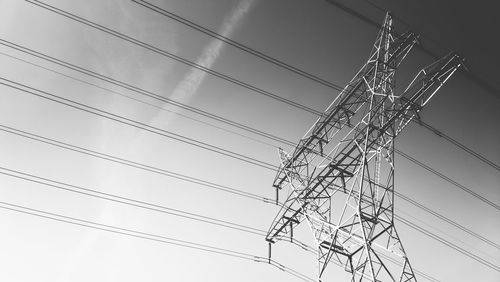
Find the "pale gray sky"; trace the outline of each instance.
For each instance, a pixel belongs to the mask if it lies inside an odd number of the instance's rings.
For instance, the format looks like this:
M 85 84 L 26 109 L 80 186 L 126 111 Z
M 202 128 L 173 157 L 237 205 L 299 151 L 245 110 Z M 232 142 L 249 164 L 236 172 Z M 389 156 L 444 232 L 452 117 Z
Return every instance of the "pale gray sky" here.
M 0 39 L 11 42 L 202 110 L 295 142 L 302 136 L 315 120 L 313 115 L 175 61 L 24 1 L 4 0 L 0 2 Z M 0 209 L 1 281 L 301 281 L 289 274 L 266 264 L 114 234 Z M 324 1 L 267 0 L 150 0 L 155 4 L 230 38 L 342 86 L 357 72 L 367 58 L 377 31 L 362 21 Z M 273 199 L 273 171 L 37 97 L 1 84 L 0 124 L 85 148 L 238 189 Z M 273 205 L 63 149 L 0 131 L 0 167 L 163 206 L 267 230 L 279 208 Z M 291 150 L 288 146 L 232 127 L 98 79 L 29 55 L 0 44 L 1 78 L 20 83 L 78 102 L 275 165 L 280 164 L 276 147 Z M 52 5 L 264 90 L 321 111 L 333 100 L 337 92 L 259 59 L 127 0 L 46 0 Z M 1 174 L 0 201 L 67 216 L 266 257 L 268 244 L 260 236 L 48 187 Z M 422 114 L 424 120 L 496 163 L 500 163 L 499 100 L 459 73 L 436 95 Z M 400 156 L 396 161 L 396 190 L 500 245 L 500 212 Z M 421 127 L 411 124 L 397 140 L 398 148 L 495 203 L 500 203 L 500 173 Z M 499 281 L 499 273 L 401 224 L 395 223 L 413 267 L 441 281 Z M 397 198 L 395 205 L 401 215 L 494 264 L 500 266 L 500 251 Z M 285 241 L 273 245 L 273 258 L 311 278 L 317 274 L 316 257 Z M 413 73 L 433 60 L 416 49 L 397 79 L 403 85 Z M 393 7 L 425 36 L 428 31 L 439 42 L 439 25 L 431 31 L 405 8 Z M 382 22 L 383 14 L 360 0 L 352 4 L 378 22 Z M 328 281 L 348 281 L 345 271 L 331 264 Z M 312 236 L 306 224 L 294 233 L 303 241 L 312 244 Z M 449 27 L 443 25 L 443 45 L 455 43 Z M 484 61 L 468 51 L 476 70 Z M 414 13 L 425 16 L 425 9 L 413 9 Z M 123 95 L 151 104 L 139 103 Z M 228 130 L 256 139 L 245 138 Z

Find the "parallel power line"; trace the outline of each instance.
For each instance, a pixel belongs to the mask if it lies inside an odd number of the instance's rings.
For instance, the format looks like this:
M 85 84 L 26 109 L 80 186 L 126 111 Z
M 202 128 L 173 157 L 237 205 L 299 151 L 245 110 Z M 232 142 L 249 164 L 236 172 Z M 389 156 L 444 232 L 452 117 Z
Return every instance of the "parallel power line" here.
M 434 127 L 423 121 L 420 121 L 421 125 L 425 128 L 432 132 L 439 137 L 444 139 L 450 143 L 451 143 L 457 147 L 468 153 L 472 156 L 480 160 L 486 164 L 499 171 L 500 171 L 500 166 L 482 155 L 469 148 L 455 139 L 449 136 L 438 130 Z
M 190 27 L 243 51 L 253 55 L 263 60 L 285 69 L 297 74 L 303 77 L 314 81 L 332 89 L 340 91 L 344 88 L 339 85 L 321 78 L 311 73 L 293 66 L 274 57 L 268 55 L 248 46 L 233 40 L 209 29 L 193 22 L 179 15 L 153 4 L 143 0 L 131 0 L 134 2 L 149 9 L 178 22 Z M 415 122 L 433 133 L 458 147 L 488 165 L 500 171 L 500 166 L 478 153 L 462 144 L 455 139 L 440 131 L 427 123 L 420 120 Z M 370 23 L 374 23 L 372 20 Z
M 292 142 L 285 139 L 242 124 L 182 103 L 163 97 L 160 95 L 115 79 L 106 76 L 56 58 L 47 55 L 34 50 L 0 38 L 0 44 L 27 54 L 53 63 L 101 80 L 134 92 L 138 94 L 158 100 L 202 116 L 260 136 L 292 147 L 296 145 Z M 413 158 L 401 151 L 396 149 L 396 153 L 437 176 L 498 210 L 500 209 L 499 205 L 478 194 L 471 189 L 466 187 L 434 169 Z M 97 85 L 31 62 L 0 52 L 0 54 L 52 72 L 109 92 L 156 108 L 160 110 L 171 112 L 160 106 L 154 105 L 113 90 Z M 173 113 L 206 125 L 218 128 L 218 129 L 271 146 L 276 149 L 276 146 L 249 136 L 230 130 L 175 112 Z
M 484 89 L 490 95 L 495 98 L 500 99 L 500 94 L 499 90 L 478 76 L 473 73 L 469 71 L 463 71 L 461 72 L 473 82 Z M 324 0 L 328 3 L 333 5 L 347 13 L 376 28 L 380 28 L 380 25 L 366 16 L 343 4 L 338 1 L 332 0 Z M 431 57 L 435 59 L 441 57 L 421 45 L 416 46 L 424 53 Z M 372 1 L 367 1 L 373 6 L 380 8 L 371 2 Z M 410 27 L 407 23 L 406 26 Z
M 242 225 L 227 221 L 195 214 L 150 203 L 120 196 L 107 193 L 103 193 L 94 189 L 90 189 L 46 178 L 23 172 L 2 167 L 0 167 L 0 174 L 20 179 L 49 187 L 63 190 L 88 196 L 95 197 L 100 199 L 112 201 L 121 204 L 130 205 L 135 207 L 182 217 L 188 219 L 200 221 L 218 226 L 237 230 L 255 235 L 258 235 L 263 238 L 266 236 L 266 231 Z M 309 246 L 294 238 L 290 238 L 292 244 L 298 245 L 298 246 L 307 251 L 317 255 L 316 250 Z M 438 281 L 437 279 L 417 269 L 416 272 L 430 281 Z
M 170 139 L 178 141 L 217 153 L 229 157 L 249 163 L 273 171 L 278 168 L 276 166 L 229 150 L 203 142 L 166 130 L 133 120 L 123 116 L 118 115 L 68 99 L 19 83 L 0 77 L 0 84 L 4 85 L 35 96 L 79 110 L 110 120 L 139 129 Z
M 127 122 L 134 122 L 128 118 L 126 123 L 120 119 L 115 118 L 118 117 L 123 118 L 117 115 L 112 114 L 114 118 L 110 118 L 106 115 L 101 113 L 111 114 L 110 113 L 104 112 L 95 108 L 90 107 L 84 105 L 80 103 L 76 105 L 68 103 L 70 102 L 75 103 L 68 99 L 64 99 L 63 102 L 58 100 L 54 99 L 55 97 L 60 98 L 59 96 L 51 94 L 47 92 L 44 92 L 28 86 L 0 78 L 0 84 L 3 84 L 7 86 L 12 87 L 19 90 L 24 92 L 30 94 L 66 105 L 78 109 L 106 118 L 123 123 L 127 125 L 130 125 L 137 128 L 142 129 L 149 131 L 153 133 L 157 133 L 156 131 L 152 131 L 148 128 L 144 128 Z M 211 151 L 221 153 L 220 151 L 209 150 Z M 258 160 L 252 159 L 255 162 L 259 162 Z M 27 88 L 27 89 L 20 88 L 19 86 Z M 87 110 L 90 108 L 92 108 L 92 111 Z M 52 98 L 50 98 L 44 95 L 48 95 Z M 175 139 L 181 141 L 184 139 Z M 223 152 L 222 153 L 224 155 L 228 155 Z M 268 169 L 274 170 L 272 167 Z M 163 136 L 168 137 L 162 134 L 159 134 Z M 265 166 L 259 165 L 263 168 Z M 13 83 L 14 86 L 9 84 Z M 8 81 L 10 83 L 4 83 Z M 33 92 L 37 91 L 38 93 Z M 94 111 L 98 111 L 97 113 Z
M 408 226 L 421 233 L 461 253 L 477 261 L 482 264 L 500 272 L 500 268 L 494 264 L 484 259 L 477 255 L 473 254 L 457 245 L 452 243 L 445 239 L 437 235 L 432 232 L 420 227 L 418 228 L 413 228 L 417 225 L 410 221 L 401 217 L 402 216 L 395 216 L 399 220 L 404 220 L 404 223 L 409 222 Z M 267 199 L 263 197 L 256 198 L 252 196 L 252 199 L 256 200 L 260 200 L 267 203 L 272 203 Z M 203 180 L 193 179 L 196 181 L 188 181 L 196 184 L 205 185 Z M 45 143 L 54 145 L 59 147 L 66 148 L 66 146 L 73 146 L 68 144 L 62 146 L 56 144 L 58 143 L 53 144 L 52 142 L 43 142 Z M 1 126 L 0 129 L 7 132 L 12 132 L 12 129 L 9 129 L 9 127 Z M 104 155 L 102 159 L 113 161 L 112 156 L 108 155 Z M 84 148 L 78 147 L 76 151 L 85 154 Z M 126 164 L 124 159 L 119 159 L 118 163 Z M 88 155 L 95 156 L 97 152 L 91 151 L 92 153 Z M 27 132 L 23 132 L 20 136 L 25 136 Z M 137 166 L 131 165 L 132 166 L 143 169 L 141 166 Z M 39 140 L 39 137 L 29 139 Z M 157 172 L 156 168 L 155 170 L 149 170 L 147 171 Z M 230 188 L 234 191 L 239 189 Z M 179 178 L 177 179 L 185 180 L 185 178 Z M 170 174 L 162 174 L 168 176 Z M 213 188 L 211 185 L 207 187 Z M 226 191 L 227 189 L 221 190 Z M 160 171 L 162 169 L 157 169 Z M 7 130 L 3 129 L 6 128 Z
M 438 171 L 423 163 L 403 152 L 399 150 L 398 149 L 398 154 L 399 154 L 406 159 L 416 164 L 422 168 L 438 176 L 442 179 L 459 188 L 487 204 L 498 210 L 500 210 L 500 205 L 497 204 L 489 200 L 485 197 L 481 195 L 469 188 L 457 182 Z
M 403 194 L 399 192 L 395 191 L 395 194 L 400 198 L 413 205 L 440 219 L 462 231 L 474 237 L 499 250 L 500 250 L 500 245 L 497 243 L 490 240 L 466 227 L 439 213 L 425 206 Z
M 7 79 L 0 78 L 0 83 L 39 97 L 43 98 L 75 108 L 112 120 L 128 125 L 130 125 L 169 138 L 189 144 L 215 152 L 253 164 L 272 170 L 276 169 L 277 167 L 271 164 L 244 155 L 202 142 L 168 131 L 139 122 L 89 106 L 42 91 L 36 89 Z M 491 201 L 448 177 L 398 150 L 397 153 L 416 164 L 433 173 L 452 184 L 498 210 L 500 210 L 500 206 Z M 281 139 L 283 143 L 293 146 L 293 143 L 282 138 L 277 137 L 274 139 Z M 39 93 L 34 93 L 31 91 L 36 91 Z
M 0 208 L 37 217 L 79 226 L 131 237 L 167 244 L 220 255 L 228 256 L 254 262 L 270 264 L 287 273 L 305 281 L 314 282 L 315 280 L 284 265 L 275 260 L 270 260 L 266 258 L 252 254 L 198 243 L 154 234 L 100 223 L 94 221 L 90 221 L 48 212 L 23 206 L 5 202 L 0 202 Z
M 457 245 L 452 243 L 447 240 L 424 228 L 400 216 L 394 215 L 400 222 L 417 231 L 424 234 L 428 237 L 433 239 L 463 254 L 496 271 L 500 273 L 500 266 L 497 265 L 491 262 L 486 260 L 481 257 L 471 253 L 468 251 Z
M 134 207 L 170 215 L 201 222 L 239 231 L 244 232 L 264 238 L 266 234 L 266 230 L 259 229 L 243 225 L 233 222 L 205 216 L 168 207 L 144 201 L 134 199 L 129 197 L 125 197 L 109 193 L 104 193 L 94 189 L 74 185 L 24 172 L 3 167 L 0 167 L 0 174 L 30 182 L 44 186 L 96 198 Z M 309 246 L 301 242 L 295 238 L 290 238 L 292 243 L 302 248 L 307 251 L 317 254 L 315 250 Z M 417 270 L 418 273 L 430 281 L 436 281 L 438 280 L 421 271 Z
M 37 0 L 24 0 L 28 2 L 78 22 L 134 44 L 149 50 L 160 55 L 173 59 L 179 62 L 195 68 L 222 79 L 273 99 L 304 111 L 308 112 L 317 116 L 321 116 L 321 112 L 301 104 L 285 98 L 242 81 L 224 74 L 205 67 L 201 65 L 171 53 L 124 34 L 112 29 L 108 28 L 86 19 Z M 447 141 L 454 140 L 453 144 L 460 144 L 459 148 L 467 148 L 466 152 L 471 153 L 482 161 L 500 171 L 500 166 L 499 166 L 450 137 L 444 139 Z M 234 46 L 238 48 L 240 47 L 245 51 L 250 53 L 253 49 L 242 44 L 232 41 Z M 425 128 L 430 129 L 434 133 L 439 132 L 438 136 L 443 137 L 448 136 L 426 124 Z M 283 66 L 288 65 L 276 59 L 274 63 L 279 66 Z M 289 69 L 295 69 L 297 73 L 301 73 L 306 74 L 306 72 L 290 66 Z M 272 57 L 266 55 L 261 57 L 265 60 L 272 61 Z M 230 44 L 224 40 L 224 36 L 218 34 L 216 38 Z M 208 32 L 208 29 L 203 29 L 208 34 L 212 36 L 216 34 L 215 32 Z M 336 85 L 334 89 L 338 90 L 341 86 Z M 254 56 L 262 53 L 254 51 Z M 310 78 L 315 76 L 310 73 Z M 334 85 L 332 82 L 327 83 Z
M 60 148 L 108 161 L 134 168 L 183 181 L 203 186 L 208 188 L 217 190 L 247 198 L 260 201 L 267 203 L 274 203 L 275 201 L 266 197 L 262 197 L 256 194 L 247 192 L 241 189 L 238 189 L 204 180 L 157 167 L 137 162 L 127 159 L 103 153 L 97 151 L 63 142 L 25 131 L 4 125 L 0 125 L 0 130 L 14 135 Z
M 481 240 L 489 244 L 495 246 L 499 246 L 497 245 L 491 241 L 485 238 L 470 230 L 462 228 L 464 227 L 450 220 L 447 220 L 447 222 L 455 226 L 456 227 L 460 228 L 464 231 L 470 234 L 476 234 L 476 237 Z M 416 205 L 417 207 L 422 208 L 422 205 Z M 440 218 L 438 215 L 438 218 L 442 219 L 446 218 L 442 216 Z M 409 200 L 408 196 L 403 199 L 408 200 Z M 270 201 L 269 199 L 265 199 L 265 201 L 269 202 Z M 437 216 L 438 214 L 434 212 L 433 215 Z M 431 210 L 427 208 L 426 211 L 433 211 Z M 397 195 L 400 196 L 401 198 L 401 195 Z
M 116 37 L 151 51 L 155 53 L 169 58 L 181 63 L 200 70 L 231 83 L 245 88 L 255 93 L 263 95 L 296 108 L 306 111 L 314 115 L 320 115 L 320 112 L 309 107 L 304 106 L 298 103 L 252 85 L 237 79 L 211 69 L 161 49 L 137 39 L 114 30 L 103 26 L 78 16 L 42 2 L 34 0 L 24 0 L 26 1 L 63 16 Z
M 275 200 L 242 190 L 227 186 L 214 183 L 190 176 L 181 174 L 171 171 L 122 158 L 88 149 L 38 135 L 0 124 L 0 130 L 14 135 L 60 148 L 83 154 L 130 167 L 165 176 L 191 183 L 199 185 L 204 187 L 221 191 L 242 197 L 270 204 L 274 204 Z M 486 243 L 495 248 L 500 249 L 500 245 L 471 230 L 460 224 L 446 217 L 423 205 L 399 192 L 396 192 L 398 197 L 442 220 L 462 231 Z
M 213 38 L 215 38 L 238 49 L 262 59 L 263 60 L 278 66 L 306 78 L 314 81 L 330 88 L 340 91 L 344 88 L 332 82 L 331 82 L 311 73 L 298 68 L 276 58 L 268 55 L 253 48 L 238 42 L 198 24 L 192 21 L 174 13 L 144 0 L 133 0 L 131 1 L 163 15 L 173 20 L 197 30 Z
M 266 234 L 266 231 L 256 228 L 236 223 L 231 221 L 223 220 L 177 209 L 167 207 L 167 206 L 156 204 L 150 202 L 137 200 L 132 198 L 109 193 L 102 192 L 96 189 L 88 188 L 66 183 L 24 172 L 0 166 L 0 174 L 30 182 L 48 187 L 79 194 L 121 204 L 169 215 L 214 225 L 239 231 L 261 236 Z
M 182 109 L 210 119 L 219 122 L 226 124 L 231 126 L 265 138 L 274 141 L 284 143 L 291 142 L 271 134 L 234 121 L 186 104 L 170 99 L 161 95 L 117 79 L 93 71 L 88 69 L 37 51 L 33 49 L 26 47 L 4 39 L 0 39 L 0 44 L 23 53 L 52 63 L 77 72 L 100 80 L 127 90 L 129 90 L 142 96 L 148 97 L 156 100 Z M 57 71 L 40 65 L 35 63 L 24 60 L 18 57 L 0 52 L 3 55 L 49 71 L 69 78 L 106 91 L 159 109 L 159 110 L 168 111 L 163 107 L 148 103 L 121 93 L 86 81 Z M 244 138 L 250 138 L 255 141 L 260 142 L 260 140 L 247 136 Z M 193 118 L 183 115 L 185 117 L 193 120 Z M 175 112 L 176 115 L 182 115 L 181 113 Z M 275 146 L 268 143 L 264 143 L 268 145 Z M 291 146 L 295 145 L 292 142 Z

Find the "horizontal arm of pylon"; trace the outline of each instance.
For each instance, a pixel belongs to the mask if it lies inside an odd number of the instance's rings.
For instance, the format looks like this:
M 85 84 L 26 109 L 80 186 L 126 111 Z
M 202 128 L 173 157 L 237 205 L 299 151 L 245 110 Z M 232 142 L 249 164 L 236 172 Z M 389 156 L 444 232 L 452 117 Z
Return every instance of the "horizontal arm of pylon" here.
M 386 26 L 392 22 L 386 18 L 384 31 L 380 33 L 375 43 L 375 48 L 368 61 L 337 97 L 301 140 L 297 145 L 289 161 L 280 167 L 273 184 L 277 189 L 281 189 L 286 180 L 285 171 L 289 166 L 307 164 L 309 158 L 324 154 L 323 149 L 331 140 L 331 136 L 345 127 L 350 125 L 351 117 L 355 115 L 362 106 L 368 101 L 368 96 L 365 81 L 373 81 L 377 75 L 376 68 L 379 64 L 392 69 L 393 72 L 406 57 L 412 48 L 418 41 L 418 35 L 409 32 L 391 41 L 385 49 L 381 50 L 380 46 L 376 46 L 384 38 L 391 37 L 390 28 Z
M 320 278 L 330 260 L 341 263 L 355 280 L 383 281 L 416 281 L 394 226 L 393 210 L 394 186 L 394 139 L 425 105 L 462 63 L 460 58 L 454 54 L 448 55 L 420 71 L 406 90 L 400 95 L 394 94 L 395 72 L 419 38 L 412 31 L 396 37 L 392 30 L 392 17 L 388 14 L 374 44 L 367 62 L 303 137 L 289 156 L 280 150 L 281 164 L 273 184 L 277 191 L 285 187 L 290 187 L 290 193 L 272 224 L 266 237 L 270 243 L 281 239 L 303 220 L 307 221 L 313 232 L 319 250 Z M 332 221 L 332 199 L 344 201 L 343 208 L 339 216 Z M 395 262 L 401 267 L 394 273 L 387 265 Z M 386 182 L 381 182 L 380 168 L 383 161 L 385 170 L 383 176 Z M 334 139 L 340 142 L 326 146 Z

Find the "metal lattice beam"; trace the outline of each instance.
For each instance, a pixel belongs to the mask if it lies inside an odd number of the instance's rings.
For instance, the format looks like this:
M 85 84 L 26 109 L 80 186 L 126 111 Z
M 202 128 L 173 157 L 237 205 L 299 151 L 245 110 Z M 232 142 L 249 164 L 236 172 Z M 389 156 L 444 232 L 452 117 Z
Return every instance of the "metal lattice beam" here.
M 284 188 L 289 188 L 290 193 L 272 224 L 266 239 L 272 244 L 293 232 L 293 226 L 305 221 L 309 224 L 317 243 L 320 280 L 330 260 L 334 260 L 352 274 L 352 281 L 417 281 L 394 226 L 394 139 L 401 131 L 422 109 L 445 82 L 462 64 L 460 57 L 452 53 L 421 70 L 403 93 L 399 96 L 394 93 L 395 76 L 396 70 L 417 42 L 418 36 L 410 31 L 397 37 L 392 29 L 392 18 L 388 12 L 380 30 L 367 62 L 299 142 L 294 151 L 290 155 L 280 150 L 281 165 L 273 184 L 277 192 Z

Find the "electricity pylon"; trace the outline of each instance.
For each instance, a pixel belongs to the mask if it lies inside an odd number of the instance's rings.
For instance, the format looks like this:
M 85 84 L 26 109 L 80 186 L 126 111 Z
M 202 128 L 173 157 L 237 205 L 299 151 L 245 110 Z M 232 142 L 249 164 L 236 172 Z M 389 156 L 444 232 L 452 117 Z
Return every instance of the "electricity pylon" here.
M 387 13 L 367 62 L 342 91 L 300 141 L 292 153 L 288 154 L 280 149 L 281 164 L 273 184 L 276 189 L 278 203 L 278 191 L 289 187 L 289 193 L 265 238 L 270 244 L 293 235 L 293 227 L 305 220 L 312 230 L 318 250 L 319 282 L 329 262 L 333 260 L 352 274 L 352 281 L 417 281 L 394 224 L 394 139 L 413 118 L 418 118 L 418 114 L 440 88 L 462 64 L 462 60 L 458 55 L 451 53 L 419 71 L 407 88 L 399 95 L 394 94 L 396 70 L 419 39 L 417 34 L 410 32 L 398 36 L 393 30 L 391 14 Z

